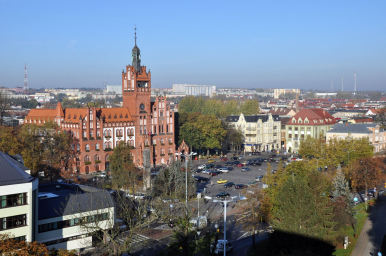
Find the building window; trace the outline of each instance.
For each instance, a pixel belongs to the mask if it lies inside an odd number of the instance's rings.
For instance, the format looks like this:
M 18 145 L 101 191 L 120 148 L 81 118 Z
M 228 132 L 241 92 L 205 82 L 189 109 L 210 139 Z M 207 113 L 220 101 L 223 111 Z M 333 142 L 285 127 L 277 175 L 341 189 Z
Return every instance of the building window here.
M 84 158 L 85 163 L 86 162 L 90 162 L 90 158 L 87 154 Z
M 90 148 L 89 144 L 86 144 L 85 149 L 87 151 L 91 150 L 90 149 Z
M 83 138 L 86 138 L 87 136 L 86 132 L 83 132 Z
M 164 139 L 161 138 L 160 142 L 162 146 L 164 143 Z
M 97 131 L 97 137 L 100 138 L 100 131 Z
M 93 131 L 90 131 L 90 139 L 93 138 Z
M 80 144 L 77 144 L 77 151 L 80 151 Z
M 22 214 L 24 215 L 20 215 L 3 218 L 0 218 L 0 230 L 5 230 L 19 227 L 28 225 L 27 224 L 26 218 L 26 214 Z
M 100 160 L 99 155 L 95 155 L 94 158 L 95 161 L 99 161 Z
M 156 141 L 157 140 L 153 139 L 153 145 L 156 145 Z
M 22 205 L 26 205 L 27 203 L 27 193 L 21 193 L 19 194 L 15 194 L 0 196 L 0 208 L 12 207 Z
M 99 150 L 99 146 L 98 142 L 95 146 L 95 149 L 98 150 Z

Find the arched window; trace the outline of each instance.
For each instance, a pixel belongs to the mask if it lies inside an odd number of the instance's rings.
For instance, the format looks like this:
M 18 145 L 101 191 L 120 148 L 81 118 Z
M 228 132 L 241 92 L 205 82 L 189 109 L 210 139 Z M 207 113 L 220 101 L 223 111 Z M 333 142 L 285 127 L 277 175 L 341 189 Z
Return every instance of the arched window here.
M 162 147 L 160 150 L 160 154 L 162 155 L 166 154 L 164 152 L 164 149 Z
M 108 162 L 109 160 L 109 155 L 108 153 L 105 157 L 105 161 Z
M 164 144 L 164 141 L 161 137 L 161 145 Z
M 109 129 L 107 132 L 108 136 L 111 136 L 111 131 Z
M 172 144 L 172 140 L 173 139 L 169 138 L 169 144 Z
M 153 145 L 156 145 L 156 141 L 157 140 L 153 139 Z
M 118 146 L 120 142 L 121 141 L 116 141 L 116 146 Z
M 130 140 L 129 143 L 130 146 L 134 146 L 134 141 L 132 140 Z
M 94 160 L 97 161 L 101 160 L 100 159 L 98 154 L 94 156 Z
M 130 130 L 131 129 L 127 129 L 127 136 L 130 136 L 131 135 Z
M 146 138 L 145 142 L 145 146 L 148 146 L 149 144 L 149 142 Z
M 104 149 L 108 148 L 107 147 L 107 143 L 105 141 L 104 145 Z
M 99 150 L 99 146 L 98 142 L 95 146 L 95 149 L 98 150 Z
M 85 147 L 86 151 L 89 151 L 90 149 L 89 143 L 88 145 L 87 143 Z
M 132 127 L 130 130 L 131 135 L 134 135 L 134 129 Z
M 84 158 L 85 163 L 86 162 L 90 162 L 90 158 L 87 154 Z
M 111 142 L 107 142 L 108 149 L 109 148 L 111 148 Z
M 172 153 L 172 149 L 170 147 L 168 150 L 168 153 Z

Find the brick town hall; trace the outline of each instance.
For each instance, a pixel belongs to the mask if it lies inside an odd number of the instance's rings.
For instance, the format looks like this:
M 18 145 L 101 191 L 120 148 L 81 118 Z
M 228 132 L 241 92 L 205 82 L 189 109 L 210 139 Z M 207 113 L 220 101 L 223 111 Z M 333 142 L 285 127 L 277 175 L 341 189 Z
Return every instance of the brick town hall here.
M 155 102 L 151 102 L 151 72 L 146 70 L 146 66 L 141 66 L 141 59 L 140 50 L 137 46 L 135 36 L 135 45 L 132 51 L 132 65 L 127 65 L 122 73 L 123 108 L 98 108 L 94 107 L 80 108 L 69 108 L 63 109 L 59 101 L 55 109 L 32 109 L 26 117 L 24 123 L 42 124 L 53 120 L 65 131 L 72 134 L 77 140 L 78 157 L 73 170 L 85 173 L 109 169 L 109 157 L 112 153 L 113 148 L 123 141 L 133 147 L 132 151 L 133 162 L 139 166 L 143 166 L 143 150 L 150 149 L 151 164 L 168 164 L 172 159 L 176 150 L 175 137 L 175 113 L 171 110 L 166 97 L 156 97 Z

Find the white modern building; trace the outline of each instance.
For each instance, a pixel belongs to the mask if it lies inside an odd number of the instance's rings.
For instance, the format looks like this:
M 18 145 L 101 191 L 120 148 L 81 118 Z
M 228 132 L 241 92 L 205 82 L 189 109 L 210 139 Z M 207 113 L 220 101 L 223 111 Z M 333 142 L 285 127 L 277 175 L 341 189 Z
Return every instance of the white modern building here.
M 184 94 L 188 96 L 204 96 L 213 97 L 216 92 L 216 86 L 214 85 L 203 85 L 183 84 L 173 84 L 173 93 L 178 94 Z
M 295 94 L 299 93 L 300 95 L 300 89 L 274 89 L 274 97 L 275 99 L 279 99 L 280 95 L 291 93 L 295 93 Z
M 30 242 L 36 240 L 35 233 L 35 226 L 37 219 L 37 202 L 38 180 L 30 175 L 30 170 L 14 158 L 0 151 L 0 234 L 8 233 L 16 239 Z
M 122 95 L 122 85 L 106 85 L 106 92 L 107 94 L 111 94 Z

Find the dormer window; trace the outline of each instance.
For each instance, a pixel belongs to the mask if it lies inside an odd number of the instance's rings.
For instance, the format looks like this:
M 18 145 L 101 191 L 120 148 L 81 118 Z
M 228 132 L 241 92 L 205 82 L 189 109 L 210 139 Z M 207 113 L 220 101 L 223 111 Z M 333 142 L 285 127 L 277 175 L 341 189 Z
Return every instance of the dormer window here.
M 291 121 L 294 123 L 296 123 L 296 120 L 294 119 Z

